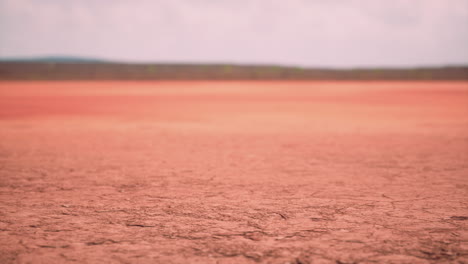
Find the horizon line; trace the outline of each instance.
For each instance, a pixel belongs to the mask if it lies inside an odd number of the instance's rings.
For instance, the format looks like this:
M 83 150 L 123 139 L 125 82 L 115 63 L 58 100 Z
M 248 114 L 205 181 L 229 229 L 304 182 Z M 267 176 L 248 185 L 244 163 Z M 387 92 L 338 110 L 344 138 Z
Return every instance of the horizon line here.
M 213 62 L 193 61 L 148 61 L 128 60 L 110 59 L 98 57 L 66 55 L 45 55 L 43 56 L 10 56 L 6 57 L 0 56 L 0 63 L 10 62 L 14 63 L 18 62 L 31 63 L 71 63 L 82 64 L 91 63 L 114 64 L 145 65 L 189 65 L 194 66 L 198 65 L 203 66 L 228 66 L 251 67 L 269 67 L 292 68 L 310 69 L 335 70 L 349 70 L 372 69 L 396 69 L 423 69 L 446 68 L 468 68 L 468 63 L 448 63 L 416 65 L 373 65 L 357 66 L 322 66 L 316 65 L 312 66 L 295 64 L 281 63 L 240 62 L 212 61 Z

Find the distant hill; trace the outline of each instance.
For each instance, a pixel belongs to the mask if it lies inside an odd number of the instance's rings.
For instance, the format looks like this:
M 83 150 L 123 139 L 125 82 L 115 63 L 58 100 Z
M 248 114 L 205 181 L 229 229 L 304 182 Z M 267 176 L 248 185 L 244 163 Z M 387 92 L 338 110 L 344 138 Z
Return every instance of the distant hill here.
M 43 57 L 39 58 L 0 59 L 0 80 L 463 80 L 468 81 L 468 66 L 456 66 L 425 68 L 378 68 L 356 69 L 331 69 L 288 67 L 269 65 L 194 64 L 138 64 L 109 62 L 104 60 L 75 57 Z

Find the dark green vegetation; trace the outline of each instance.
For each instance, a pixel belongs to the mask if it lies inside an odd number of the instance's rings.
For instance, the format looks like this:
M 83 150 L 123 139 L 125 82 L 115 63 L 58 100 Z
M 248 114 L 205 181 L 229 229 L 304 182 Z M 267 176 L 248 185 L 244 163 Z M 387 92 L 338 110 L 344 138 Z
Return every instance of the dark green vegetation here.
M 0 61 L 0 80 L 468 80 L 468 66 L 460 66 L 433 68 L 389 69 L 318 69 L 293 67 L 271 66 L 215 65 L 179 64 L 134 64 L 97 62 L 89 61 L 72 62 L 64 61 Z

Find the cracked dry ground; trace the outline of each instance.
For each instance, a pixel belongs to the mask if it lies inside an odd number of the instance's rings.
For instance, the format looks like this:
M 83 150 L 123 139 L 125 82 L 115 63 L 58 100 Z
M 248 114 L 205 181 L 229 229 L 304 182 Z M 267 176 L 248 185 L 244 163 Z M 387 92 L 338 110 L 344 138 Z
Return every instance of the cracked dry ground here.
M 468 183 L 468 83 L 443 82 L 171 82 L 1 82 L 0 91 L 0 263 L 345 263 L 468 263 L 467 199 Z

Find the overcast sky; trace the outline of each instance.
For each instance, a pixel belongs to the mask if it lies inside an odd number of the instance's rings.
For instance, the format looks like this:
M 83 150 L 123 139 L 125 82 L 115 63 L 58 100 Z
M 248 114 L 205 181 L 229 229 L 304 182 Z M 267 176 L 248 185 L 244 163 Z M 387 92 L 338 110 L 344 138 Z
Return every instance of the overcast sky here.
M 0 57 L 59 55 L 85 56 L 116 60 L 143 62 L 201 62 L 268 63 L 288 65 L 342 67 L 385 66 L 413 66 L 459 64 L 468 64 L 468 0 L 115 0 L 111 1 L 95 0 L 68 1 L 64 0 L 0 0 Z

